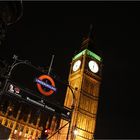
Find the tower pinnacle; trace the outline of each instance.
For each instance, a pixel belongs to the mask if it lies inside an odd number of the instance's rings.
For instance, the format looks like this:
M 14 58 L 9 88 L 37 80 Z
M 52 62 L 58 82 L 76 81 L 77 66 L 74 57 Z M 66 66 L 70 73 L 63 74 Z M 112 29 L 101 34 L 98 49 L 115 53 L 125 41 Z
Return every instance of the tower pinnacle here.
M 92 44 L 93 44 L 92 34 L 93 32 L 93 26 L 94 25 L 90 24 L 89 32 L 86 38 L 85 36 L 83 39 L 83 42 L 82 42 L 80 51 L 86 49 L 88 49 L 91 43 Z M 94 45 L 92 45 L 92 46 L 93 46 Z
M 94 25 L 90 24 L 89 33 L 88 34 L 88 38 L 92 38 L 91 37 L 93 30 L 93 26 Z

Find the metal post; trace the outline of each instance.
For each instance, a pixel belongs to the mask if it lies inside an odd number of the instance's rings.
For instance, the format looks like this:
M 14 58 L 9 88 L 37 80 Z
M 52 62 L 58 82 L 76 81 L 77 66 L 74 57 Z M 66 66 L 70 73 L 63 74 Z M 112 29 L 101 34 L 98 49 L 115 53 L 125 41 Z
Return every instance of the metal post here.
M 51 62 L 49 67 L 48 74 L 49 75 L 51 71 L 52 65 L 54 59 L 54 55 L 52 55 L 52 57 Z
M 75 96 L 72 88 L 69 84 L 68 86 L 70 89 L 72 93 L 73 98 L 72 96 L 73 100 L 71 110 L 72 110 L 71 113 L 71 117 L 69 123 L 68 131 L 67 135 L 66 140 L 70 139 L 69 138 L 70 131 L 72 118 L 75 105 Z M 74 90 L 76 90 L 75 88 Z

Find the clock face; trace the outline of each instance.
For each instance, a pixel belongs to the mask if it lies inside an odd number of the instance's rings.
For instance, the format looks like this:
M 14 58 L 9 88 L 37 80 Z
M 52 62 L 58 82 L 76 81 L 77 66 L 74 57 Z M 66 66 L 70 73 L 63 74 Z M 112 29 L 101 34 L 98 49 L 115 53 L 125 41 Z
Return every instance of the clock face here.
M 73 66 L 73 70 L 74 72 L 78 70 L 79 69 L 81 64 L 81 60 L 77 60 L 74 64 Z
M 94 73 L 97 73 L 99 71 L 99 67 L 97 63 L 95 61 L 91 60 L 92 61 L 89 61 L 88 65 L 90 70 Z

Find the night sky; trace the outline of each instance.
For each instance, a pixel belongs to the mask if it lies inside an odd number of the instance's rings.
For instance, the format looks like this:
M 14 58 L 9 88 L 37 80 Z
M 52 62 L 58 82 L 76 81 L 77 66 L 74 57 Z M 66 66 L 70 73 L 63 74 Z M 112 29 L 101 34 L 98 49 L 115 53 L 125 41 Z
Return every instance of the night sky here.
M 46 68 L 50 65 L 51 55 L 55 55 L 53 66 L 53 71 L 63 79 L 61 80 L 67 80 L 68 77 L 71 60 L 75 52 L 79 50 L 83 37 L 87 36 L 90 24 L 93 24 L 93 39 L 96 45 L 92 47 L 97 47 L 101 50 L 104 65 L 103 69 L 101 90 L 100 95 L 95 138 L 140 138 L 139 128 L 140 126 L 140 103 L 139 78 L 139 51 L 138 51 L 140 44 L 140 2 L 68 2 L 27 2 L 23 1 L 23 15 L 18 22 L 8 27 L 7 34 L 4 44 L 0 48 L 0 55 L 9 62 L 14 54 L 18 55 L 20 59 L 26 59 L 38 66 Z

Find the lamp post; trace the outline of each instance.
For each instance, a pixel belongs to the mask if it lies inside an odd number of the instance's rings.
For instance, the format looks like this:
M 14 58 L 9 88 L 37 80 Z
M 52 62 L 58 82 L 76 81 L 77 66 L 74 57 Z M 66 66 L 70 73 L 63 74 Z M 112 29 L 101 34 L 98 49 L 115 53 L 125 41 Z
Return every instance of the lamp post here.
M 3 88 L 1 92 L 0 91 L 0 95 L 2 95 L 6 89 L 7 84 L 11 75 L 12 70 L 18 65 L 21 64 L 29 64 L 30 66 L 30 62 L 27 60 L 22 60 L 18 59 L 18 56 L 14 55 L 13 57 L 14 61 L 11 65 L 10 67 L 9 65 L 9 69 L 6 71 L 9 72 L 5 75 L 4 76 L 6 80 L 5 81 L 4 87 Z
M 72 100 L 71 113 L 71 117 L 69 123 L 68 131 L 66 139 L 67 140 L 69 139 L 69 137 L 71 125 L 73 113 L 75 106 L 75 100 L 76 100 L 74 91 L 75 89 L 77 92 L 77 88 L 75 88 L 71 87 L 68 83 L 68 86 L 71 91 L 72 95 L 72 98 L 73 102 Z

